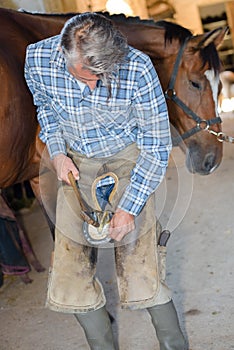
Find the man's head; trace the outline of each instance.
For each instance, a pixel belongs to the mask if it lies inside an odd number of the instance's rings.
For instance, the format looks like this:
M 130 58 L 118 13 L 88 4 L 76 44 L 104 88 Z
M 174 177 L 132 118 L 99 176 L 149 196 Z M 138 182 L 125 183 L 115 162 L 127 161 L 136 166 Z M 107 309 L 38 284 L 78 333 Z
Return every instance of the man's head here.
M 61 46 L 67 62 L 68 67 L 74 68 L 77 64 L 81 65 L 92 74 L 103 80 L 104 84 L 108 85 L 112 74 L 125 59 L 128 51 L 127 39 L 115 28 L 110 20 L 99 14 L 93 13 L 84 13 L 73 17 L 65 23 L 61 33 Z

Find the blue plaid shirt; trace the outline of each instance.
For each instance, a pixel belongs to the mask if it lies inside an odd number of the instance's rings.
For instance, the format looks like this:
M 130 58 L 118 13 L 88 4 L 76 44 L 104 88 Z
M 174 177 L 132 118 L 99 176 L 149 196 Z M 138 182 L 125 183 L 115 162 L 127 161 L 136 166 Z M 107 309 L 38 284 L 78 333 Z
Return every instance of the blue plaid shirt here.
M 25 68 L 25 78 L 33 96 L 41 129 L 40 136 L 41 140 L 46 143 L 51 158 L 61 153 L 66 154 L 67 147 L 86 155 L 90 158 L 111 156 L 132 143 L 136 143 L 140 151 L 136 165 L 132 171 L 130 183 L 121 199 L 118 207 L 134 215 L 138 215 L 149 197 L 162 181 L 166 169 L 171 148 L 171 141 L 167 107 L 158 77 L 149 57 L 138 50 L 129 47 L 126 63 L 122 64 L 113 75 L 111 82 L 111 97 L 100 79 L 95 89 L 91 91 L 87 86 L 83 89 L 75 77 L 68 72 L 63 54 L 59 49 L 60 36 L 55 36 L 30 45 L 27 49 Z

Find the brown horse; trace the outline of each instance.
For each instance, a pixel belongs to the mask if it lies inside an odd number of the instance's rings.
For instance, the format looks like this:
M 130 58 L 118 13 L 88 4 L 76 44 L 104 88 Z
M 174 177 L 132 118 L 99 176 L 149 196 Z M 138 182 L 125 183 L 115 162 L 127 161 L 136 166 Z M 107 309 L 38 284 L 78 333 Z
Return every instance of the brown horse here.
M 216 48 L 222 41 L 227 28 L 215 30 L 204 35 L 193 36 L 190 31 L 178 25 L 162 21 L 158 22 L 142 21 L 137 18 L 126 18 L 120 15 L 115 15 L 110 17 L 116 25 L 127 37 L 129 44 L 145 52 L 150 56 L 159 76 L 163 88 L 166 93 L 171 123 L 185 141 L 180 143 L 181 139 L 176 138 L 176 144 L 186 145 L 187 159 L 187 166 L 190 171 L 202 174 L 208 174 L 220 164 L 222 157 L 222 145 L 216 137 L 205 130 L 209 128 L 218 133 L 221 131 L 220 120 L 217 115 L 218 76 L 220 64 Z M 23 74 L 26 45 L 59 33 L 66 20 L 76 14 L 58 15 L 31 14 L 5 9 L 0 9 L 0 80 L 1 84 L 0 121 L 0 189 L 25 180 L 29 180 L 39 200 L 37 181 L 41 156 L 44 146 L 37 136 L 39 129 L 31 95 L 26 85 Z

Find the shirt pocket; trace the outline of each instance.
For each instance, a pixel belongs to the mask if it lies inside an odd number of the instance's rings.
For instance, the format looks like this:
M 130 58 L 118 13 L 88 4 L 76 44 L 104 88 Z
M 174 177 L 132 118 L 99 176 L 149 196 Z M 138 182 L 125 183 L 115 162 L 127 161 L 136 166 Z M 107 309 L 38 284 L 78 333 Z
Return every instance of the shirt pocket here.
M 125 103 L 127 104 L 116 104 L 109 106 L 98 104 L 98 106 L 96 109 L 96 119 L 99 123 L 100 124 L 106 128 L 111 130 L 112 128 L 119 129 L 123 129 L 128 128 L 133 124 L 135 120 L 131 105 L 130 103 Z
M 68 139 L 73 140 L 80 141 L 81 137 L 78 118 L 77 117 L 77 111 L 75 107 L 74 106 L 70 106 L 66 103 L 65 99 L 63 100 L 57 98 L 53 98 L 51 102 L 52 109 L 53 109 L 57 116 L 60 127 L 63 132 L 65 138 L 70 138 Z
M 63 93 L 60 92 L 56 94 L 54 93 L 52 98 L 51 99 L 51 105 L 56 114 L 58 115 L 59 119 L 66 121 L 75 119 L 77 114 L 77 107 L 79 103 L 80 98 L 79 91 L 72 91 L 72 93 L 67 92 Z

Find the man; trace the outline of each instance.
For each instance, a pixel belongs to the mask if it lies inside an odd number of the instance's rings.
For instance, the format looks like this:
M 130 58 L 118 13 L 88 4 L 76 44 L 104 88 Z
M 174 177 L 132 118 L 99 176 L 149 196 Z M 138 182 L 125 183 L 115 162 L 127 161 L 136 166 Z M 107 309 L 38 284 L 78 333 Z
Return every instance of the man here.
M 91 349 L 115 349 L 110 321 L 105 306 L 106 301 L 102 286 L 96 275 L 96 260 L 97 248 L 87 243 L 83 235 L 83 222 L 78 213 L 80 209 L 70 185 L 68 173 L 72 172 L 86 201 L 93 208 L 103 209 L 106 203 L 114 213 L 109 225 L 109 237 L 116 243 L 115 251 L 117 278 L 120 300 L 123 308 L 140 309 L 147 308 L 151 316 L 160 344 L 160 350 L 185 350 L 185 342 L 178 323 L 178 319 L 169 291 L 160 275 L 160 260 L 158 254 L 156 236 L 156 220 L 154 212 L 154 192 L 164 177 L 171 146 L 167 108 L 157 75 L 148 56 L 127 45 L 126 39 L 104 16 L 93 13 L 85 13 L 71 18 L 65 25 L 60 35 L 50 38 L 29 46 L 27 50 L 25 69 L 26 81 L 33 95 L 41 128 L 40 137 L 45 142 L 58 177 L 61 183 L 58 191 L 54 256 L 48 287 L 47 305 L 50 309 L 62 312 L 73 313 L 84 330 Z M 115 194 L 109 195 L 113 188 Z

